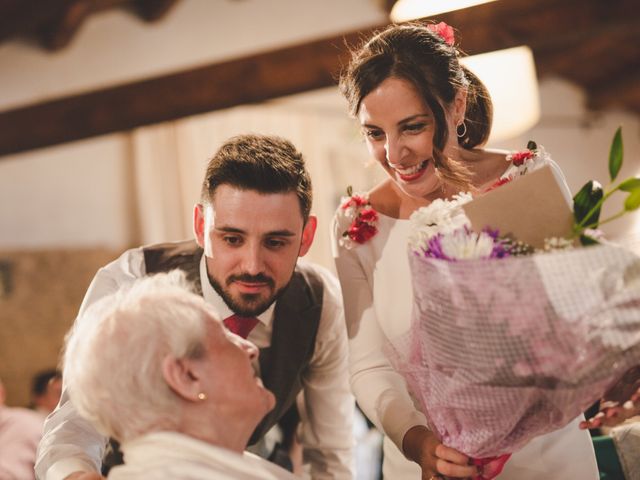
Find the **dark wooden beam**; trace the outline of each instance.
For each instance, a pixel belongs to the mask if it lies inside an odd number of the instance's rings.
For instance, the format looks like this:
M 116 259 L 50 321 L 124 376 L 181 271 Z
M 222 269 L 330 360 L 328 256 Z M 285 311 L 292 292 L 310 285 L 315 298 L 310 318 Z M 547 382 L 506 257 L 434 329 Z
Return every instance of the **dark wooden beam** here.
M 13 37 L 22 36 L 28 37 L 34 33 L 53 16 L 58 14 L 61 9 L 65 9 L 72 0 L 0 0 L 0 41 L 4 41 Z
M 178 0 L 134 0 L 133 3 L 134 11 L 139 17 L 148 22 L 154 22 L 159 20 L 165 16 L 178 2 Z
M 339 67 L 346 59 L 345 41 L 357 41 L 361 33 L 322 40 L 238 59 L 161 77 L 65 98 L 0 113 L 0 156 L 26 150 L 128 129 L 247 103 L 251 103 L 334 85 Z
M 464 51 L 470 55 L 527 44 L 534 50 L 545 48 L 560 48 L 568 42 L 604 35 L 619 26 L 623 22 L 633 22 L 638 25 L 637 5 L 635 0 L 614 0 L 605 3 L 598 0 L 535 0 L 502 0 L 442 14 L 436 18 L 453 26 L 460 32 L 458 36 Z
M 607 107 L 616 107 L 630 111 L 640 112 L 640 69 L 629 69 L 620 75 L 615 75 L 607 81 L 598 86 L 593 86 L 587 89 L 589 94 L 587 98 L 588 106 L 595 110 Z
M 88 2 L 85 0 L 75 0 L 69 2 L 54 15 L 51 16 L 38 30 L 41 43 L 46 49 L 53 51 L 61 49 L 67 46 L 73 37 L 93 10 L 92 2 Z
M 26 150 L 128 129 L 238 105 L 256 102 L 334 85 L 340 68 L 348 59 L 348 45 L 356 44 L 369 35 L 374 28 L 276 50 L 160 77 L 42 103 L 0 113 L 0 156 Z M 636 0 L 611 0 L 605 5 L 599 0 L 536 0 L 504 0 L 439 15 L 437 19 L 455 26 L 460 32 L 459 39 L 465 51 L 472 54 L 527 44 L 536 52 L 559 50 L 611 31 L 621 25 L 638 18 Z
M 64 47 L 78 29 L 87 14 L 125 6 L 135 10 L 137 15 L 148 21 L 154 21 L 164 16 L 179 0 L 0 0 L 0 42 L 13 38 L 20 37 L 27 39 L 36 38 L 46 49 L 53 50 Z

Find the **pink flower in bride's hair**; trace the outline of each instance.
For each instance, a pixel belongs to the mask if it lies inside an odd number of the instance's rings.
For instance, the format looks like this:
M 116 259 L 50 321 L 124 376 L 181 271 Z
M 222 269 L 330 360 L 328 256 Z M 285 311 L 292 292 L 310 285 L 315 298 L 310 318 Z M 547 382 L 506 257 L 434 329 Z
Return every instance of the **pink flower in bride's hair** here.
M 452 27 L 444 22 L 441 22 L 437 24 L 431 24 L 427 25 L 427 28 L 442 38 L 447 45 L 453 46 L 455 40 L 454 31 Z

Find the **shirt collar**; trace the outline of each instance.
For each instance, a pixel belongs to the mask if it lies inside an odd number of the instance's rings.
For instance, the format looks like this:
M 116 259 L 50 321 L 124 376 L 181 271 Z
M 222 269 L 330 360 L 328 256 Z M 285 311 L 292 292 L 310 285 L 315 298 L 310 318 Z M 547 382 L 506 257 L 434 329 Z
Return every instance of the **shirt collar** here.
M 203 253 L 201 259 L 199 268 L 200 272 L 200 278 L 203 295 L 204 300 L 218 311 L 222 319 L 229 317 L 235 313 L 227 305 L 219 294 L 214 290 L 209 281 L 206 265 L 206 257 Z M 257 317 L 260 323 L 269 328 L 273 319 L 273 315 L 275 307 L 275 302 L 270 305 L 268 309 L 259 315 Z

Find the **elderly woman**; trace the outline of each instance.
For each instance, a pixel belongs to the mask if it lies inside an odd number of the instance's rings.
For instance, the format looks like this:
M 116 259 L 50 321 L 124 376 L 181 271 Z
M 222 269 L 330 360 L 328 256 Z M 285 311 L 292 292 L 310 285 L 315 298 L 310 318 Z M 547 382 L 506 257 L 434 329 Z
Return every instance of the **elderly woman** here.
M 274 398 L 255 374 L 250 362 L 257 354 L 256 346 L 226 330 L 211 307 L 200 297 L 188 291 L 184 276 L 176 271 L 142 279 L 93 305 L 77 323 L 68 336 L 64 360 L 64 376 L 71 400 L 82 415 L 98 429 L 121 443 L 126 463 L 109 471 L 109 479 L 151 478 L 156 479 L 203 479 L 207 478 L 280 479 L 294 478 L 291 474 L 268 462 L 243 451 L 255 426 L 274 407 Z

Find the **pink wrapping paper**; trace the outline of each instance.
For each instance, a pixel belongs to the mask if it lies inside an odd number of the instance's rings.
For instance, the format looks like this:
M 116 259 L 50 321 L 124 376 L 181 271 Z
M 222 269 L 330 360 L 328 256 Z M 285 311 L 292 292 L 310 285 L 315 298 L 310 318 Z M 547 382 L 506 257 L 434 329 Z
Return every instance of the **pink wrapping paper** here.
M 409 254 L 413 281 L 414 299 L 411 328 L 403 335 L 390 341 L 386 351 L 393 365 L 405 378 L 410 390 L 443 443 L 477 459 L 513 453 L 535 437 L 563 427 L 599 398 L 630 367 L 640 363 L 640 259 L 624 249 L 608 245 L 498 260 L 470 260 L 451 262 Z

